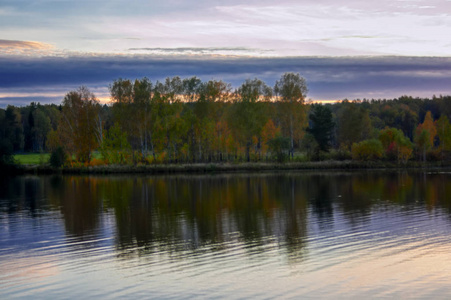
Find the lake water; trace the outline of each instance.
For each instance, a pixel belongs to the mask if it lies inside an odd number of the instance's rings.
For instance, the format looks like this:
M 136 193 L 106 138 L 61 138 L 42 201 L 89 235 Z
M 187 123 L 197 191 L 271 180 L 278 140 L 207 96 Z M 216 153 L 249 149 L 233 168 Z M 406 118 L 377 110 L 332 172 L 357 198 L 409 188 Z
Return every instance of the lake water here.
M 369 298 L 450 298 L 451 291 L 451 173 L 441 172 L 297 172 L 254 174 L 188 175 L 164 176 L 29 176 L 0 179 L 0 299 L 19 298 L 229 298 Z

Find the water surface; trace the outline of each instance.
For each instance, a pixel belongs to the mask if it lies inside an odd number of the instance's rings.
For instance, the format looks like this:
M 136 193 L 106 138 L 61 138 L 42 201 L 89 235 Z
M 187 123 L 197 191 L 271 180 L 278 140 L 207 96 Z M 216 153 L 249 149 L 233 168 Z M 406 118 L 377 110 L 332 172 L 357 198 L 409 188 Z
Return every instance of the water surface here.
M 301 297 L 356 298 L 368 297 L 447 298 L 451 293 L 451 173 L 397 172 L 290 172 L 285 173 L 205 175 L 149 176 L 30 176 L 0 179 L 0 298 L 76 298 L 80 297 L 125 298 L 297 298 Z

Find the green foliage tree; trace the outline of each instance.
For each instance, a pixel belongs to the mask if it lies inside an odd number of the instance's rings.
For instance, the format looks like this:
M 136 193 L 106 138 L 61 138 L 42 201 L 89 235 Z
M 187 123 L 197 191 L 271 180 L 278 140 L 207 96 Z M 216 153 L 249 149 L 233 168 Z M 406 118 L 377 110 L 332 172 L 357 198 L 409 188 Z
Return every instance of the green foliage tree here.
M 166 150 L 164 155 L 168 155 L 167 160 L 176 162 L 180 157 L 180 151 L 183 146 L 183 138 L 188 134 L 189 126 L 185 123 L 186 119 L 182 118 L 183 104 L 181 100 L 183 89 L 182 80 L 178 77 L 176 77 L 171 79 L 167 78 L 164 84 L 157 82 L 155 89 L 155 94 L 153 100 L 154 114 L 156 122 L 159 125 L 154 128 L 155 139 Z
M 261 101 L 270 99 L 272 95 L 272 89 L 259 79 L 248 79 L 237 89 L 234 103 L 229 110 L 228 121 L 234 137 L 245 149 L 246 160 L 250 162 L 250 149 L 254 142 L 254 140 L 260 141 L 262 130 L 268 119 L 265 109 L 265 104 Z
M 338 140 L 341 146 L 347 148 L 348 150 L 353 143 L 357 143 L 371 136 L 371 130 L 372 128 L 368 110 L 358 106 L 358 103 L 345 101 L 344 102 L 340 111 L 338 114 Z
M 92 151 L 98 147 L 118 147 L 107 144 L 114 140 L 127 139 L 122 145 L 131 156 L 134 163 L 150 161 L 150 153 L 157 162 L 245 160 L 268 158 L 271 152 L 276 158 L 277 148 L 273 143 L 280 137 L 289 138 L 288 154 L 292 156 L 295 148 L 301 145 L 311 159 L 319 159 L 321 152 L 329 150 L 332 144 L 340 149 L 330 155 L 349 159 L 351 145 L 375 136 L 382 142 L 385 158 L 405 162 L 412 156 L 414 140 L 418 159 L 449 159 L 451 155 L 451 132 L 449 121 L 451 114 L 451 96 L 432 97 L 432 99 L 403 96 L 398 99 L 382 99 L 343 101 L 328 105 L 304 105 L 307 87 L 304 79 L 297 74 L 287 72 L 276 83 L 274 90 L 275 97 L 271 97 L 271 89 L 260 79 L 247 80 L 232 93 L 231 85 L 220 80 L 202 81 L 196 77 L 182 79 L 176 76 L 154 84 L 146 78 L 134 80 L 118 79 L 110 87 L 112 105 L 100 105 L 90 93 L 79 90 L 68 93 L 61 105 L 32 103 L 28 106 L 0 108 L 0 140 L 8 161 L 13 153 L 24 151 L 54 151 L 61 146 L 82 161 L 88 162 Z M 308 135 L 304 135 L 307 124 L 309 119 Z M 418 119 L 425 119 L 419 126 Z M 336 123 L 336 132 L 332 125 Z M 111 139 L 104 143 L 105 138 Z
M 290 140 L 289 138 L 279 135 L 272 139 L 268 142 L 270 151 L 271 151 L 271 156 L 275 158 L 278 162 L 285 162 L 288 157 L 290 149 Z
M 290 137 L 290 150 L 289 152 L 292 158 L 294 154 L 294 140 L 301 140 L 305 132 L 305 128 L 307 127 L 306 121 L 306 109 L 304 103 L 308 90 L 305 79 L 298 74 L 294 73 L 284 73 L 280 79 L 276 81 L 274 88 L 275 95 L 279 97 L 277 104 L 279 114 L 279 118 L 283 134 Z
M 41 152 L 44 151 L 46 138 L 48 133 L 51 129 L 51 123 L 50 119 L 39 105 L 38 108 L 34 111 L 32 115 L 34 120 L 34 125 L 31 131 L 32 139 L 33 151 L 37 151 Z
M 123 164 L 127 162 L 127 157 L 129 156 L 131 149 L 130 145 L 127 139 L 127 133 L 124 131 L 122 131 L 120 125 L 117 123 L 108 130 L 101 146 L 100 151 L 105 161 L 112 164 Z
M 442 159 L 445 158 L 445 154 L 449 154 L 451 151 L 451 125 L 447 116 L 443 114 L 442 114 L 438 120 L 436 122 L 437 135 L 439 140 L 439 147 L 441 153 Z
M 222 81 L 211 80 L 203 83 L 199 89 L 199 97 L 194 107 L 194 113 L 196 117 L 196 122 L 194 126 L 197 146 L 198 161 L 206 160 L 210 161 L 214 151 L 219 151 L 218 146 L 220 145 L 219 141 L 222 133 L 221 126 L 218 126 L 223 120 L 225 116 L 224 111 L 225 111 L 226 103 L 230 100 L 232 93 L 231 85 Z
M 302 142 L 302 149 L 306 152 L 309 159 L 309 160 L 316 161 L 320 159 L 320 147 L 315 137 L 312 133 L 308 132 L 306 133 Z
M 153 131 L 156 121 L 153 112 L 153 102 L 152 100 L 153 86 L 150 80 L 146 78 L 134 81 L 126 80 L 120 78 L 110 85 L 110 92 L 113 104 L 113 111 L 115 119 L 120 125 L 122 130 L 126 131 L 129 142 L 133 150 L 140 150 L 143 155 L 147 155 L 150 148 L 155 156 L 154 147 Z
M 429 131 L 425 129 L 421 128 L 420 124 L 417 128 L 415 135 L 414 141 L 418 152 L 421 156 L 423 161 L 426 161 L 426 155 L 428 151 L 432 148 L 431 139 L 431 135 Z

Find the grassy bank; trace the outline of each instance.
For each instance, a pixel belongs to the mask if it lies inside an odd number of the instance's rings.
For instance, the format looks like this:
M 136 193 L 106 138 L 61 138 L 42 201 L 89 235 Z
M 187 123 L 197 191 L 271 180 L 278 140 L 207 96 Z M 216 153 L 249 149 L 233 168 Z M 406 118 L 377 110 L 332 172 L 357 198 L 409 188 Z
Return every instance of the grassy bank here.
M 136 166 L 122 165 L 107 165 L 83 167 L 66 167 L 59 169 L 52 168 L 47 165 L 23 166 L 18 166 L 22 173 L 47 174 L 51 173 L 72 174 L 163 174 L 186 173 L 212 173 L 235 172 L 250 172 L 269 171 L 292 170 L 347 170 L 370 169 L 437 169 L 451 169 L 451 162 L 430 162 L 426 163 L 418 162 L 410 162 L 404 165 L 390 162 L 362 162 L 350 161 L 332 161 L 310 162 L 266 163 L 239 163 L 235 164 L 227 163 L 219 164 L 221 163 L 175 164 L 139 165 Z
M 50 157 L 50 153 L 28 153 L 24 154 L 18 154 L 14 155 L 14 160 L 20 165 L 40 165 L 47 164 L 49 161 Z

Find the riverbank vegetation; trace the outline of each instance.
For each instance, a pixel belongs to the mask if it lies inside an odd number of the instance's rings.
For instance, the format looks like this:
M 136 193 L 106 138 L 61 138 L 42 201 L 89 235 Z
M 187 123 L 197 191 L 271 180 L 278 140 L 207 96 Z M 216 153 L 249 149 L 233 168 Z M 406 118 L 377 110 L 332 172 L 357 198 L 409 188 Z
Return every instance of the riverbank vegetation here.
M 342 161 L 352 160 L 356 164 L 364 165 L 379 162 L 386 164 L 406 165 L 413 162 L 448 162 L 451 157 L 451 97 L 415 98 L 405 96 L 395 99 L 345 100 L 327 104 L 313 104 L 306 100 L 308 90 L 306 82 L 299 74 L 285 73 L 272 88 L 260 79 L 248 79 L 235 90 L 229 84 L 220 80 L 202 81 L 196 77 L 182 79 L 175 77 L 153 83 L 147 78 L 132 80 L 119 78 L 110 85 L 111 101 L 102 105 L 86 86 L 67 93 L 61 104 L 44 105 L 33 103 L 24 107 L 8 106 L 0 111 L 0 165 L 10 165 L 15 163 L 30 164 L 45 164 L 49 161 L 53 167 L 78 168 L 93 166 L 127 165 L 131 166 L 256 163 L 302 163 L 327 160 Z M 21 153 L 36 153 L 33 161 L 27 162 Z

